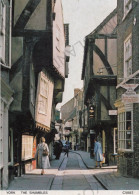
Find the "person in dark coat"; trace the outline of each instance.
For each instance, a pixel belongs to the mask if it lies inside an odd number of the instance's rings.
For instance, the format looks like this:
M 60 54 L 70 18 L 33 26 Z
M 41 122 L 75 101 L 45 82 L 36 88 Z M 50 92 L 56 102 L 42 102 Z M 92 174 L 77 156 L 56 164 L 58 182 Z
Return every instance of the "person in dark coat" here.
M 98 142 L 96 138 L 94 141 L 94 154 L 96 163 L 96 167 L 98 167 L 98 163 L 101 169 L 102 166 L 103 156 L 102 150 L 101 143 Z
M 37 149 L 35 156 L 35 159 L 39 160 L 38 161 L 38 168 L 42 169 L 41 174 L 42 176 L 44 173 L 44 169 L 46 169 L 50 167 L 49 156 L 49 150 L 48 146 L 45 142 L 45 138 L 43 137 L 40 138 L 40 143 L 38 144 Z M 43 156 L 43 150 L 47 150 L 48 154 L 47 156 Z
M 54 146 L 54 154 L 56 157 L 56 159 L 59 159 L 62 151 L 62 145 L 63 147 L 61 140 L 57 140 L 59 141 L 55 141 Z
M 68 158 L 69 150 L 69 144 L 70 143 L 66 142 L 65 149 L 64 148 L 65 153 L 64 155 L 65 157 L 66 153 Z

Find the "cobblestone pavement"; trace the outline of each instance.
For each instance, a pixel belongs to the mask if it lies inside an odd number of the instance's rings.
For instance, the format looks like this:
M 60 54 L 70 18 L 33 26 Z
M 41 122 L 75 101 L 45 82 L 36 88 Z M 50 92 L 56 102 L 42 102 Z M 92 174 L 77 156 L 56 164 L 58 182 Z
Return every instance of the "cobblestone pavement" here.
M 58 171 L 58 169 L 63 160 L 64 155 L 62 152 L 60 159 L 58 160 L 54 160 L 54 157 L 53 159 L 50 163 L 51 165 L 50 169 L 45 170 L 45 174 L 43 175 L 41 175 L 41 169 L 35 169 L 31 171 L 29 171 L 24 175 L 23 175 L 20 177 L 16 177 L 10 184 L 8 190 L 49 190 L 52 182 L 54 178 Z
M 82 161 L 80 156 L 74 153 L 69 152 L 69 157 L 63 155 L 62 153 L 60 160 L 53 160 L 51 163 L 51 168 L 46 170 L 46 174 L 42 176 L 43 175 L 40 175 L 41 171 L 40 169 L 36 169 L 21 177 L 16 178 L 10 185 L 8 189 L 9 190 L 61 190 L 102 190 L 104 189 L 99 183 L 92 175 L 88 169 L 86 167 Z M 58 170 L 59 165 L 60 169 Z
M 82 151 L 76 151 L 82 158 L 88 168 L 89 168 L 90 174 L 94 175 L 95 177 L 106 189 L 111 190 L 139 190 L 139 178 L 123 177 L 125 176 L 120 175 L 117 171 L 117 166 L 107 166 L 100 169 L 95 169 L 95 163 L 94 159 L 90 159 L 89 156 L 90 154 L 86 152 Z
M 69 158 L 65 158 L 63 165 L 64 167 L 61 168 L 54 180 L 53 184 L 51 188 L 53 190 L 104 190 L 104 189 L 99 183 L 92 175 L 88 169 L 85 166 L 81 159 L 77 154 L 73 153 L 69 153 Z
M 117 169 L 113 166 L 109 167 L 104 167 L 101 169 L 95 169 L 95 161 L 92 159 L 90 159 L 90 154 L 86 152 L 80 151 L 76 151 L 77 155 L 76 153 L 70 151 L 68 159 L 62 152 L 60 159 L 51 161 L 51 168 L 46 170 L 46 175 L 40 175 L 41 171 L 40 169 L 36 169 L 32 171 L 28 172 L 28 174 L 22 176 L 14 179 L 11 183 L 8 189 L 9 190 L 65 190 L 102 190 L 106 189 L 111 190 L 139 190 L 139 179 L 135 178 L 130 178 L 124 177 L 117 173 Z M 83 164 L 82 160 L 84 161 Z M 85 168 L 88 167 L 89 169 Z

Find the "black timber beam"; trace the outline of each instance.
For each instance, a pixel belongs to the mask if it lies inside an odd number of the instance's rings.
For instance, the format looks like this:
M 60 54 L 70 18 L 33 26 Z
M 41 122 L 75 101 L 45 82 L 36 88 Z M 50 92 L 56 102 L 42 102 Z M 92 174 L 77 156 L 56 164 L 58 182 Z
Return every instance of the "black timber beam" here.
M 109 101 L 107 101 L 109 100 L 105 98 L 103 94 L 100 93 L 101 99 L 107 110 L 113 110 L 112 106 L 111 106 Z
M 87 37 L 91 40 L 92 39 L 106 39 L 104 38 L 111 39 L 117 39 L 117 35 L 115 34 L 93 34 L 95 35 L 90 35 Z
M 46 19 L 47 23 L 47 26 L 51 28 L 52 26 L 52 21 L 53 23 L 52 18 L 52 9 L 54 2 L 51 0 L 47 0 L 47 15 Z
M 117 84 L 117 76 L 113 75 L 93 75 L 88 81 L 86 84 L 86 87 L 84 89 L 84 93 L 85 95 L 84 100 L 84 104 L 87 105 L 87 102 L 88 98 L 89 98 L 94 95 L 95 89 L 95 88 L 97 85 L 104 86 L 116 86 Z
M 15 25 L 13 30 L 15 31 L 18 30 L 23 30 L 25 27 L 29 19 L 36 8 L 40 2 L 42 0 L 29 0 L 29 1 L 22 12 Z
M 100 58 L 102 61 L 108 73 L 108 74 L 113 75 L 113 71 L 107 59 L 106 58 L 106 57 L 100 49 L 96 44 L 93 44 L 93 49 Z
M 90 85 L 94 85 L 99 84 L 101 86 L 116 86 L 117 84 L 117 76 L 113 75 L 95 75 L 91 77 L 90 81 Z
M 51 29 L 45 30 L 26 30 L 22 29 L 24 30 L 19 30 L 13 31 L 13 32 L 12 36 L 14 37 L 18 37 L 33 36 L 38 37 L 46 35 L 47 33 L 51 33 L 53 31 Z

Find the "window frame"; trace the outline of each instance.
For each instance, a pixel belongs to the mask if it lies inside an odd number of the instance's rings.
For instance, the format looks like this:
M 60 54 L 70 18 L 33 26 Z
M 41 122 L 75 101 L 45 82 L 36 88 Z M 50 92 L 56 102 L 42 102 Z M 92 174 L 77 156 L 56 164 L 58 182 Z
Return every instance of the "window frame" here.
M 33 157 L 33 136 L 27 135 L 22 135 L 22 161 L 29 160 L 27 159 L 32 159 Z
M 40 86 L 39 97 L 38 112 L 41 114 L 47 115 L 48 105 L 48 82 L 42 75 L 40 78 Z M 40 107 L 41 102 L 41 98 L 45 100 L 45 109 L 46 107 L 45 111 L 40 110 L 41 106 Z M 43 91 L 43 87 L 41 87 L 41 83 L 43 82 L 41 82 L 43 79 L 44 83 L 45 81 L 47 86 L 45 90 L 47 91 L 46 94 L 46 96 Z
M 132 75 L 132 63 L 131 65 L 131 74 L 128 72 L 127 62 L 128 64 L 131 60 L 131 64 L 132 62 L 132 34 L 130 33 L 126 39 L 124 41 L 124 78 L 126 78 L 130 76 L 131 75 Z M 130 50 L 131 52 L 130 56 L 127 57 L 125 56 L 129 54 L 127 53 L 126 52 L 126 47 L 127 49 L 126 44 L 128 44 L 128 41 L 130 41 L 131 46 Z
M 118 114 L 118 151 L 133 152 L 133 130 L 134 132 L 133 127 L 133 110 L 131 109 L 127 110 L 124 110 L 126 111 L 120 112 Z M 127 112 L 131 112 L 131 131 L 130 129 L 131 133 L 131 140 L 130 138 L 131 142 L 131 149 L 127 149 L 126 146 L 126 142 L 128 139 L 127 140 L 126 136 L 127 131 L 130 131 L 126 129 L 126 125 L 127 121 L 130 121 L 125 119 L 128 119 L 126 118 L 126 114 Z M 121 114 L 123 114 L 124 117 L 122 118 L 124 118 L 123 121 L 120 121 L 119 119 Z M 122 146 L 120 149 L 120 141 L 123 141 L 124 145 L 123 149 Z M 122 122 L 124 126 L 124 129 L 122 130 L 120 130 L 120 126 Z M 121 132 L 123 132 L 123 134 L 125 137 L 126 138 L 120 139 Z
M 132 0 L 124 0 L 124 18 L 127 16 L 130 11 L 131 10 L 132 10 Z M 127 6 L 131 6 L 130 8 L 127 8 Z
M 113 143 L 114 143 L 114 154 L 117 154 L 118 153 L 118 128 L 114 128 Z M 117 134 L 116 134 L 116 131 L 117 131 Z M 116 135 L 117 135 L 117 138 L 116 138 Z M 117 142 L 117 143 L 116 143 Z M 117 147 L 116 147 L 117 146 Z M 117 149 L 116 149 L 117 148 Z

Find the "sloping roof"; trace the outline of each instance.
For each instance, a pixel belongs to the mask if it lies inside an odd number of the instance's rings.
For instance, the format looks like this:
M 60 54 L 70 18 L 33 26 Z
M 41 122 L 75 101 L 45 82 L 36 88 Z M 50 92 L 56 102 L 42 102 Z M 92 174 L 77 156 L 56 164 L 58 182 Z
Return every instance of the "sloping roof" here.
M 95 29 L 89 34 L 85 37 L 85 42 L 84 53 L 83 60 L 82 73 L 81 78 L 83 81 L 84 77 L 85 67 L 86 62 L 87 54 L 89 39 L 90 38 L 92 37 L 93 39 L 93 36 L 99 32 L 107 23 L 111 18 L 117 14 L 117 8 L 113 10 L 102 22 L 102 23 L 99 24 L 96 29 Z M 113 33 L 116 33 L 116 29 L 117 29 L 116 27 L 113 31 Z
M 99 33 L 99 32 L 104 26 L 105 25 L 106 25 L 111 18 L 117 14 L 117 8 L 113 10 L 102 22 L 98 25 L 96 29 L 91 32 L 91 33 L 86 36 L 88 37 L 89 36 L 90 38 L 90 35 L 95 35 L 93 34 Z

